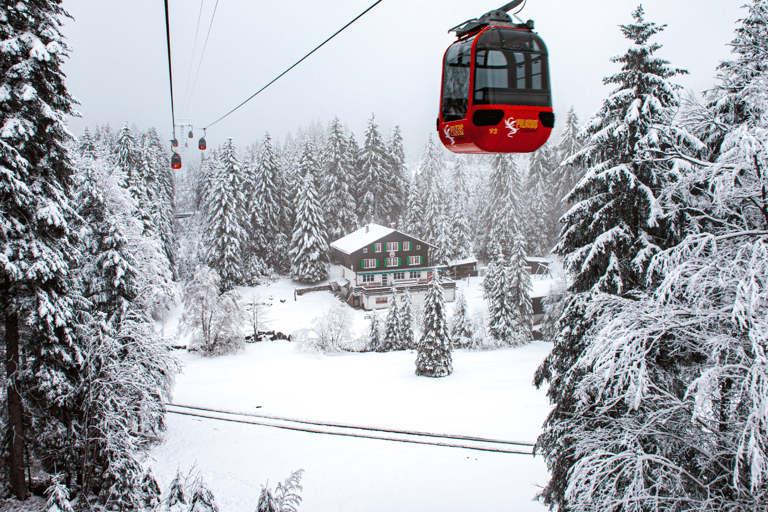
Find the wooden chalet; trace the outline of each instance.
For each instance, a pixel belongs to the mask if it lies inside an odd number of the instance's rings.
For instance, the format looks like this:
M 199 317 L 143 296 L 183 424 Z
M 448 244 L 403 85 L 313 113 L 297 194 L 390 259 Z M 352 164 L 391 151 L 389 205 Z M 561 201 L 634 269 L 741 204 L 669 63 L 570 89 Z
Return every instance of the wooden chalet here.
M 431 265 L 430 250 L 435 248 L 430 244 L 390 227 L 373 224 L 369 224 L 346 236 L 331 243 L 330 247 L 341 268 L 341 276 L 338 292 L 343 299 L 352 306 L 367 310 L 387 308 L 392 301 L 393 293 L 410 293 L 414 303 L 422 302 L 426 294 L 429 280 L 435 270 L 445 270 L 445 266 Z M 445 302 L 452 302 L 455 298 L 455 282 L 445 277 L 443 282 Z

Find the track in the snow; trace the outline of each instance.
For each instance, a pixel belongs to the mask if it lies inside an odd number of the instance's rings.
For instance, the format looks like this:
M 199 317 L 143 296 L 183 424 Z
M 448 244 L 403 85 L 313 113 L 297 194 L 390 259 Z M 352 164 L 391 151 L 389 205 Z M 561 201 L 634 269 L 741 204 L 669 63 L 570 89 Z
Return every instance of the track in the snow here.
M 168 409 L 170 413 L 222 421 L 250 424 L 311 433 L 351 437 L 437 446 L 503 453 L 532 455 L 533 443 L 501 440 L 469 436 L 389 429 L 334 423 L 292 419 L 269 415 L 233 412 L 194 406 L 171 404 Z

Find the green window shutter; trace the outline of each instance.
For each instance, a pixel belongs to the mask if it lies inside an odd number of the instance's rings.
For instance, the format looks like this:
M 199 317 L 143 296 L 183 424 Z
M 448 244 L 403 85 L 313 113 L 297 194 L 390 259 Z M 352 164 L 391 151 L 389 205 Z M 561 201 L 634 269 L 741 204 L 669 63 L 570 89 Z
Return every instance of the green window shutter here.
M 419 256 L 419 263 L 420 265 L 423 264 L 423 256 Z
M 376 259 L 375 262 L 375 268 L 379 268 L 379 259 Z
M 397 259 L 397 266 L 399 267 L 401 264 L 401 259 L 399 256 Z
M 365 267 L 365 265 L 364 261 L 366 260 L 361 260 L 361 269 L 364 269 Z

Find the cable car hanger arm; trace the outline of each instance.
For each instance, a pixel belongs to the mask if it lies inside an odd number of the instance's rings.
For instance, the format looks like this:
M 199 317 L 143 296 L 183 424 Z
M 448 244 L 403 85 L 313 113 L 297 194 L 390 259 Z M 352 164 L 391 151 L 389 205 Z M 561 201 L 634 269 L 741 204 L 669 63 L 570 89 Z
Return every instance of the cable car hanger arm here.
M 499 8 L 491 11 L 478 18 L 468 20 L 450 29 L 448 32 L 454 32 L 460 38 L 467 34 L 474 32 L 488 25 L 493 21 L 511 23 L 511 19 L 507 13 L 513 9 L 526 2 L 528 0 L 514 0 Z M 529 29 L 533 29 L 533 23 L 530 19 L 526 25 Z

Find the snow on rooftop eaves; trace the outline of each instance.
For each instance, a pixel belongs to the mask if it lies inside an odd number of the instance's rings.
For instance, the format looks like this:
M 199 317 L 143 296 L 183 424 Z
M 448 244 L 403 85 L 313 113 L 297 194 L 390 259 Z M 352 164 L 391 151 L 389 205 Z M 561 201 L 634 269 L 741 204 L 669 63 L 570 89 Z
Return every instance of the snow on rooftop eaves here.
M 456 266 L 476 263 L 479 261 L 473 256 L 469 256 L 471 257 L 463 258 L 464 259 L 453 260 L 448 262 L 448 266 Z
M 331 246 L 348 255 L 362 248 L 372 244 L 381 238 L 395 231 L 394 229 L 375 224 L 369 224 L 332 243 Z

